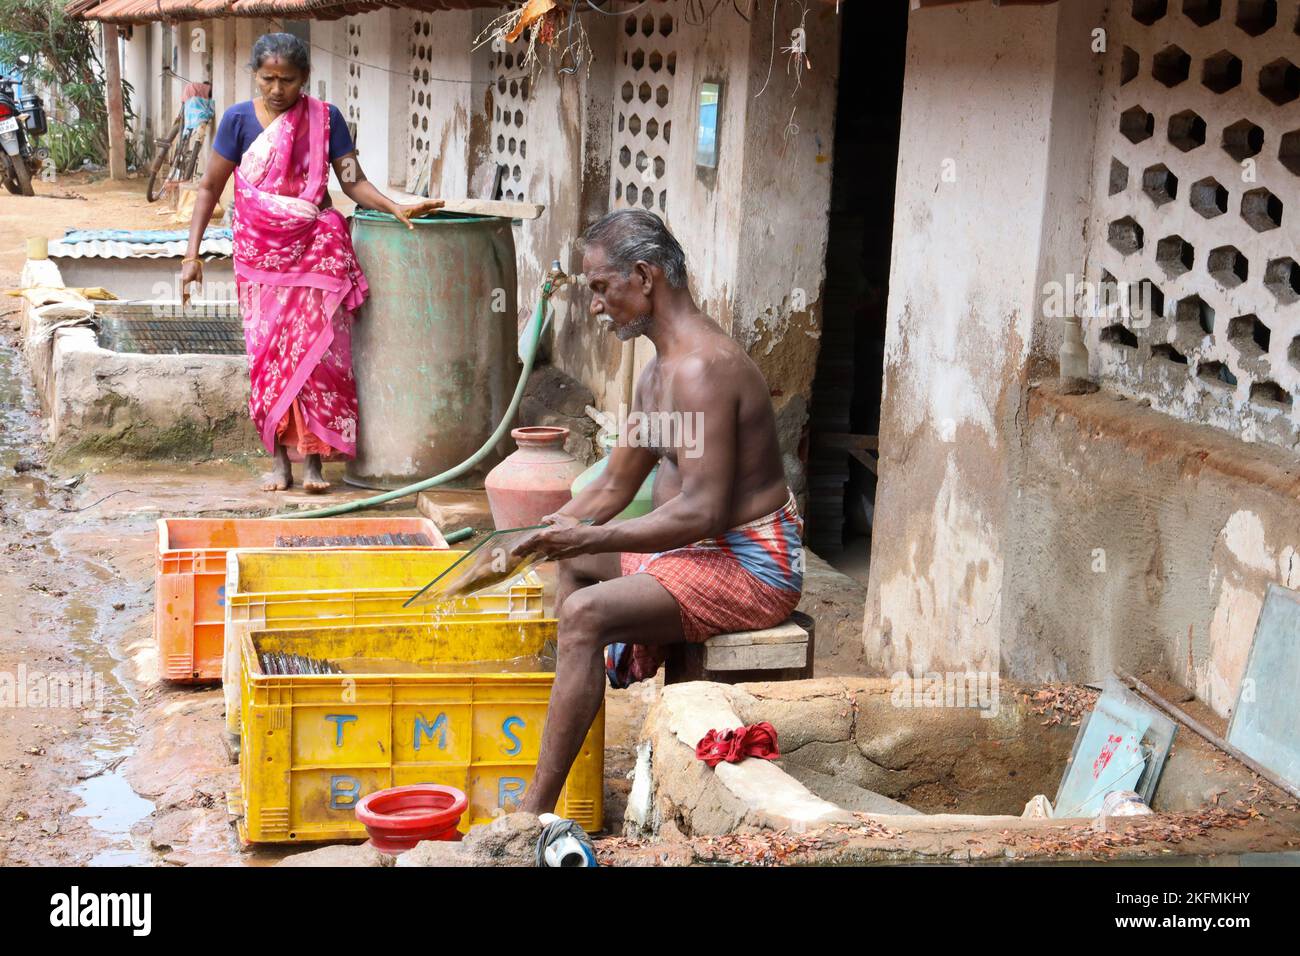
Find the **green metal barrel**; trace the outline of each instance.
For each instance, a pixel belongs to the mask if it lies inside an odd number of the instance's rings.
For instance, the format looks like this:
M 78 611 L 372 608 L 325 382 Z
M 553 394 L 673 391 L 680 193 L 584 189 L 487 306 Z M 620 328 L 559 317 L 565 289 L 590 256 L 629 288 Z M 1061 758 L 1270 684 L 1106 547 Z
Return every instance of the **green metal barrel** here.
M 358 261 L 369 283 L 369 298 L 357 314 L 351 341 L 359 407 L 356 458 L 348 464 L 345 481 L 362 487 L 392 489 L 449 469 L 471 456 L 487 440 L 509 403 L 519 372 L 516 354 L 516 252 L 509 219 L 444 213 L 416 222 L 412 231 L 388 214 L 359 209 L 353 217 L 352 235 Z M 460 483 L 476 485 L 509 449 L 505 441 Z

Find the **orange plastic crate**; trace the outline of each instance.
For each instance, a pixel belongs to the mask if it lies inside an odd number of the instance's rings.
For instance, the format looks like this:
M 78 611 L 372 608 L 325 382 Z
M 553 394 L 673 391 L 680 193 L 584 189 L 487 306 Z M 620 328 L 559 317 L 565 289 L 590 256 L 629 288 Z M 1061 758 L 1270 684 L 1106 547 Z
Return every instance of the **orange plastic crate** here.
M 175 682 L 200 683 L 221 681 L 223 657 L 227 550 L 241 548 L 274 548 L 278 538 L 328 538 L 425 534 L 436 550 L 448 547 L 434 522 L 422 517 L 375 517 L 367 518 L 283 519 L 159 519 L 155 574 L 155 633 L 163 679 Z M 412 547 L 409 543 L 390 545 L 326 545 L 328 549 L 364 550 Z

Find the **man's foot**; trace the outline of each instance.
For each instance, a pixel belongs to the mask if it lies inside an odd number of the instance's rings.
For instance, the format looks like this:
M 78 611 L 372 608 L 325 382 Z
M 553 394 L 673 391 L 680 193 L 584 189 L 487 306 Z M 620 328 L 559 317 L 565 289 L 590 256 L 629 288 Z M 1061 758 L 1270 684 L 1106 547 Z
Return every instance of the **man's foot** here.
M 291 466 L 287 451 L 281 446 L 277 446 L 273 463 L 272 471 L 263 478 L 262 491 L 284 491 L 292 487 L 293 481 Z
M 329 490 L 332 485 L 323 478 L 321 459 L 319 455 L 309 455 L 306 459 L 304 472 L 303 489 L 309 493 L 323 493 Z

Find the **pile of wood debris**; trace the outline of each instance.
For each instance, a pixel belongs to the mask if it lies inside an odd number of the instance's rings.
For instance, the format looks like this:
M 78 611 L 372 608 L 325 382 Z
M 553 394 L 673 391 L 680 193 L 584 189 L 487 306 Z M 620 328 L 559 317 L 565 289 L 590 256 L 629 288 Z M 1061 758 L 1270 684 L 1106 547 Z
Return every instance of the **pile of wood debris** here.
M 887 839 L 897 838 L 898 834 L 864 814 L 853 814 L 860 822 L 856 825 L 838 824 L 803 833 L 797 833 L 788 829 L 747 831 L 717 836 L 686 838 L 677 844 L 682 850 L 667 854 L 663 862 L 671 865 L 684 863 L 743 866 L 775 866 L 790 862 L 801 855 L 824 850 L 832 850 L 841 845 L 845 837 L 875 837 Z M 623 838 L 607 838 L 594 841 L 598 860 L 603 865 L 623 865 L 630 857 L 644 857 L 653 843 Z
M 1052 683 L 1043 685 L 1035 691 L 1023 690 L 1021 694 L 1030 712 L 1045 718 L 1041 723 L 1045 726 L 1055 726 L 1068 722 L 1068 726 L 1080 726 L 1083 716 L 1094 708 L 1101 692 L 1080 684 Z
M 1255 808 L 1241 804 L 1231 810 L 1212 808 L 1192 812 L 1158 814 L 1133 818 L 1134 822 L 1115 830 L 1104 830 L 1088 824 L 1075 825 L 1061 830 L 1018 833 L 1008 830 L 999 831 L 1003 842 L 1019 851 L 1016 855 L 1029 857 L 1086 854 L 1104 858 L 1125 849 L 1150 844 L 1176 845 L 1208 834 L 1215 830 L 1243 827 L 1261 815 Z M 1173 852 L 1163 848 L 1161 852 Z

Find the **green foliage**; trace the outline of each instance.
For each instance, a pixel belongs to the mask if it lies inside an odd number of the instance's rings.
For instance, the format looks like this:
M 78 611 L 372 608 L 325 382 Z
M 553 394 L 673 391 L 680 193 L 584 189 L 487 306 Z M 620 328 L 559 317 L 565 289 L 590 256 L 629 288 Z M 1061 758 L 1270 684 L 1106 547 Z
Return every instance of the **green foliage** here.
M 97 161 L 99 157 L 97 150 L 97 131 L 93 124 L 83 120 L 67 123 L 51 119 L 49 126 L 49 130 L 44 143 L 50 151 L 50 157 L 58 171 L 65 171 L 80 168 L 85 160 Z
M 99 27 L 98 23 L 69 19 L 64 12 L 64 0 L 0 0 L 0 60 L 15 68 L 20 56 L 28 56 L 32 63 L 23 71 L 24 79 L 35 80 L 43 89 L 56 89 L 76 111 L 76 119 L 61 123 L 51 118 L 49 141 L 52 156 L 60 170 L 79 165 L 86 157 L 98 162 L 106 161 L 108 146 L 105 89 L 96 43 Z M 124 85 L 127 119 L 130 124 L 129 90 Z

